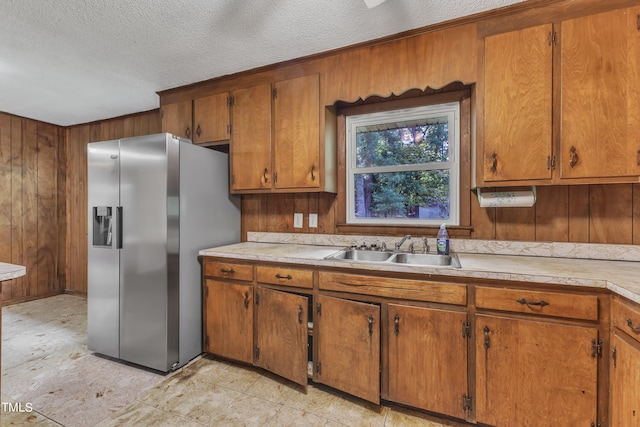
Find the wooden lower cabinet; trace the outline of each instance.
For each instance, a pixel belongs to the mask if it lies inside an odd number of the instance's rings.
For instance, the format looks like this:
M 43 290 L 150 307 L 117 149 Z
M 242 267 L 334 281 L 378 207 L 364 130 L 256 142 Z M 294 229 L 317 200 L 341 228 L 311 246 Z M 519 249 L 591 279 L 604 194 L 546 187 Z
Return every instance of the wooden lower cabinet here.
M 253 309 L 253 285 L 228 282 L 209 279 L 205 279 L 205 351 L 223 357 L 247 363 L 253 363 L 253 330 L 254 326 Z
M 612 360 L 610 366 L 610 404 L 611 426 L 628 427 L 640 427 L 640 342 L 628 338 L 623 334 L 614 332 L 611 345 L 612 349 Z
M 374 403 L 380 403 L 380 305 L 360 302 L 320 295 L 317 302 L 319 306 L 316 312 L 314 336 L 317 348 L 316 379 L 319 382 Z
M 529 320 L 477 314 L 475 318 L 476 352 L 476 421 L 494 426 L 584 426 L 597 425 L 597 401 L 598 357 L 591 343 L 598 343 L 598 328 L 552 323 L 541 320 Z
M 308 297 L 258 286 L 255 297 L 256 309 L 256 328 L 257 334 L 255 356 L 255 365 L 302 385 L 306 388 L 308 376 L 307 372 L 308 360 Z
M 467 368 L 467 348 L 468 340 L 466 332 L 467 316 L 466 312 L 417 307 L 395 304 L 388 304 L 388 327 L 389 335 L 388 354 L 389 400 L 403 404 L 463 419 L 466 418 L 466 411 L 463 407 L 463 396 L 468 395 Z

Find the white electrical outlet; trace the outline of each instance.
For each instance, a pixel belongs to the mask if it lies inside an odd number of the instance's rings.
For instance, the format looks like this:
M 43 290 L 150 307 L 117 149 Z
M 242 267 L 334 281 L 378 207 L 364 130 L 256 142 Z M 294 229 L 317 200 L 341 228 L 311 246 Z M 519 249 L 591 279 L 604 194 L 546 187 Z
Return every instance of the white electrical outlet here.
M 303 224 L 303 214 L 301 213 L 294 213 L 294 223 L 293 227 L 296 228 L 302 228 Z
M 318 214 L 316 213 L 310 213 L 309 216 L 309 228 L 317 228 L 318 224 Z

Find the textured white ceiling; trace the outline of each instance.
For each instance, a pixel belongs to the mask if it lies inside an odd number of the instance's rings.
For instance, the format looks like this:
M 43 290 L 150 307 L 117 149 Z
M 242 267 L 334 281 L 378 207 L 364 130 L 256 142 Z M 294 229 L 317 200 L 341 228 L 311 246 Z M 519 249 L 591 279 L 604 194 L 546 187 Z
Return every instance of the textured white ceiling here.
M 6 112 L 60 125 L 78 124 L 153 109 L 159 106 L 158 91 L 357 43 L 511 4 L 523 0 L 388 0 L 369 10 L 363 0 L 49 0 L 0 0 L 0 111 Z

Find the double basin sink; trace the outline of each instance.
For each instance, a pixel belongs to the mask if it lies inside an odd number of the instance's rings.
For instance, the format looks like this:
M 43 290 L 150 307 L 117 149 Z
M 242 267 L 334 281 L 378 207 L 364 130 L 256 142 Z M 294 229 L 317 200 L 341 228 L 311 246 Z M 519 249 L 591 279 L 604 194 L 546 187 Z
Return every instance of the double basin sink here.
M 424 253 L 415 253 L 395 251 L 383 251 L 348 248 L 326 257 L 324 259 L 346 261 L 350 262 L 354 261 L 370 263 L 405 264 L 433 267 L 444 267 L 461 268 L 458 258 L 455 254 L 443 255 Z

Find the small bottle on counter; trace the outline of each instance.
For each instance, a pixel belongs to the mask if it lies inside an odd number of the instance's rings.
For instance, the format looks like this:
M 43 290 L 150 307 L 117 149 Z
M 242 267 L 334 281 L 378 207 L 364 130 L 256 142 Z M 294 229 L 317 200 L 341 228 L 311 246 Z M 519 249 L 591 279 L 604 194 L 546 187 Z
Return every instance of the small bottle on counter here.
M 449 255 L 449 237 L 446 228 L 446 224 L 442 224 L 438 232 L 437 237 L 437 253 L 440 255 Z

